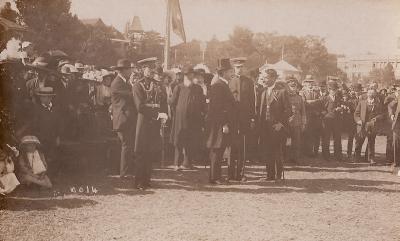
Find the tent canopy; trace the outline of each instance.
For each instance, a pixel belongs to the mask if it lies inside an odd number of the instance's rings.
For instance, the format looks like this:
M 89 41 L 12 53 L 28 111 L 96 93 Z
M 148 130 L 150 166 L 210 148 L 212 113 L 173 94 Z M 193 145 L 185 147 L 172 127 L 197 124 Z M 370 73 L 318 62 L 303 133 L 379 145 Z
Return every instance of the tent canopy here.
M 274 64 L 269 64 L 267 63 L 260 67 L 260 71 L 261 71 L 272 68 L 273 69 L 278 70 L 276 71 L 293 72 L 299 73 L 302 71 L 300 71 L 296 68 L 288 63 L 284 60 L 281 60 Z

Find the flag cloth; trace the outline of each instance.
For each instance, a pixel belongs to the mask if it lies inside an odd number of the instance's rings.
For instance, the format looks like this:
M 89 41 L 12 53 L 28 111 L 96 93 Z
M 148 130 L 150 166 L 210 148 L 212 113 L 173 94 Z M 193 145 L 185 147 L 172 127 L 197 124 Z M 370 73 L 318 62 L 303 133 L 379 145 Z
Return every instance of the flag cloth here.
M 184 42 L 186 43 L 186 37 L 183 23 L 183 19 L 181 10 L 179 0 L 169 0 L 170 8 L 171 24 L 173 32 Z

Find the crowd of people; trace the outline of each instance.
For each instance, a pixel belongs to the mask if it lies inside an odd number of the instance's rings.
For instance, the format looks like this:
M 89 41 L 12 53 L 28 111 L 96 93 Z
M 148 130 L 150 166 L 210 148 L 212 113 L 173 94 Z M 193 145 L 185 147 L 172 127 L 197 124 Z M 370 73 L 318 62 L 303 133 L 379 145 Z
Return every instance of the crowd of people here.
M 104 135 L 114 136 L 118 138 L 121 148 L 119 176 L 122 180 L 127 178 L 130 166 L 134 165 L 135 187 L 143 190 L 151 187 L 152 163 L 160 159 L 167 160 L 166 149 L 173 149 L 173 169 L 178 172 L 197 168 L 193 164 L 201 162 L 210 163 L 209 182 L 213 184 L 221 184 L 227 181 L 246 181 L 246 160 L 257 160 L 265 163 L 267 173 L 266 180 L 282 180 L 284 176 L 284 162 L 298 163 L 302 156 L 317 157 L 321 146 L 323 160 L 366 162 L 375 165 L 375 139 L 378 133 L 387 136 L 386 160 L 394 167 L 399 167 L 400 135 L 400 108 L 397 104 L 400 88 L 396 86 L 379 91 L 377 83 L 364 87 L 360 84 L 345 85 L 336 80 L 318 81 L 308 76 L 301 82 L 292 75 L 282 80 L 275 69 L 269 69 L 254 79 L 247 77 L 245 67 L 246 58 L 220 59 L 215 74 L 208 74 L 205 69 L 186 66 L 174 71 L 164 71 L 156 58 L 149 58 L 133 63 L 127 59 L 120 59 L 115 66 L 96 70 L 79 62 L 42 56 L 29 63 L 11 63 L 11 68 L 2 68 L 2 76 L 7 76 L 7 81 L 2 82 L 1 114 L 2 142 L 0 153 L 0 193 L 9 193 L 20 184 L 30 185 L 34 184 L 44 188 L 52 188 L 52 178 L 60 169 L 60 145 L 67 140 L 79 141 Z M 222 175 L 221 167 L 224 160 L 228 162 L 228 175 L 225 179 Z M 342 156 L 342 137 L 347 137 L 347 156 Z M 364 159 L 360 156 L 365 139 L 367 143 Z M 330 152 L 331 137 L 333 141 L 333 159 Z

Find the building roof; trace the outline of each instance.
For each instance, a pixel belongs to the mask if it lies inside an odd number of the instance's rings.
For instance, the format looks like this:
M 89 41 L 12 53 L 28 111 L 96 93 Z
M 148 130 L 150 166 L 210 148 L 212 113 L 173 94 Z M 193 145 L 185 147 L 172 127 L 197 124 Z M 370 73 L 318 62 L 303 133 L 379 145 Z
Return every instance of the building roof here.
M 91 26 L 98 24 L 104 24 L 104 22 L 100 19 L 102 18 L 94 18 L 90 19 L 82 19 L 80 20 L 83 24 L 88 25 L 93 25 Z
M 139 17 L 138 16 L 134 16 L 130 25 L 129 26 L 128 30 L 130 31 L 137 32 L 143 32 L 143 30 L 141 22 Z

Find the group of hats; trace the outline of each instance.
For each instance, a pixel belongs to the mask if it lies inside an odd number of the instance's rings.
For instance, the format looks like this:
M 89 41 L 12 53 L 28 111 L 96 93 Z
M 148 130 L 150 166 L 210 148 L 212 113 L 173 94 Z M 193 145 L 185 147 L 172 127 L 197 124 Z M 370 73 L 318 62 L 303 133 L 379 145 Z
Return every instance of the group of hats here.
M 117 65 L 116 66 L 112 66 L 111 69 L 115 70 L 119 70 L 133 68 L 135 67 L 135 65 L 131 63 L 132 62 L 125 58 L 117 61 Z M 137 64 L 144 67 L 146 66 L 153 67 L 157 61 L 158 60 L 157 57 L 149 57 L 151 58 L 147 58 L 137 61 Z

